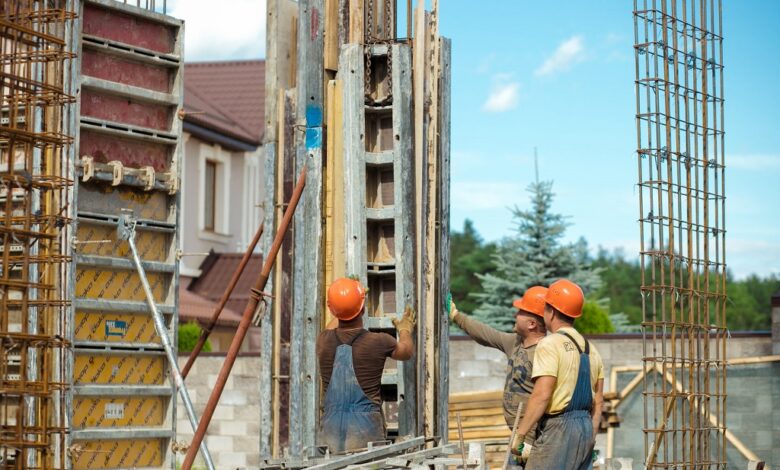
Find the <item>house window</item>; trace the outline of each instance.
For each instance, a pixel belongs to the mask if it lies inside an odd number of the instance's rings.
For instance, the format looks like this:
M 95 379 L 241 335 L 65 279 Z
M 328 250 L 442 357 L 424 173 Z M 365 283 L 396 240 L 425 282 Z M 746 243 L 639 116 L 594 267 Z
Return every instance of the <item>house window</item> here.
M 205 166 L 204 203 L 204 230 L 215 231 L 216 213 L 215 215 L 217 184 L 217 167 L 218 163 L 207 159 Z

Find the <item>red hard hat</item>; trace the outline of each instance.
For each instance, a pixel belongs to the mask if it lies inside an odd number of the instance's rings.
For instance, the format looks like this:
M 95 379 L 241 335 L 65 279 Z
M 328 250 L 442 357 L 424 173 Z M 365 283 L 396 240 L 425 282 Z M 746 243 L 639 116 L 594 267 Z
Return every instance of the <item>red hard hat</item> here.
M 572 318 L 579 318 L 582 314 L 582 309 L 584 301 L 584 296 L 580 287 L 575 283 L 566 279 L 560 279 L 549 286 L 545 300 L 546 303 L 550 305 L 563 314 Z
M 334 281 L 328 289 L 327 296 L 327 304 L 329 309 L 335 317 L 340 320 L 347 321 L 351 320 L 358 316 L 362 311 L 365 303 L 365 290 L 358 281 L 347 278 L 339 278 Z
M 513 306 L 522 311 L 534 314 L 541 317 L 544 315 L 545 299 L 548 289 L 541 286 L 533 286 L 526 290 L 522 297 L 514 301 Z

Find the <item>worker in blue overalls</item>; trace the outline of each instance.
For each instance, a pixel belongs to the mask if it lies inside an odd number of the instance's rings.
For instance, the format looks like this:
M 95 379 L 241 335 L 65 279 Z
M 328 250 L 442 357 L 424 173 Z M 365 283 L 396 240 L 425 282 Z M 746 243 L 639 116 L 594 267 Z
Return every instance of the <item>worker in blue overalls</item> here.
M 363 328 L 362 314 L 364 309 L 366 291 L 358 281 L 350 278 L 339 278 L 328 287 L 327 306 L 338 322 L 332 324 L 317 337 L 316 349 L 325 396 L 317 443 L 328 446 L 331 453 L 341 453 L 365 449 L 368 443 L 386 440 L 385 420 L 382 412 L 381 379 L 387 356 L 401 362 L 410 359 L 415 351 L 411 334 L 415 324 L 415 314 L 411 308 L 407 308 L 402 318 L 394 318 L 393 323 L 398 334 L 398 339 L 386 333 L 370 332 Z
M 535 384 L 523 419 L 518 427 L 513 449 L 525 463 L 525 470 L 579 470 L 592 468 L 592 456 L 600 421 L 603 396 L 603 362 L 598 352 L 573 326 L 574 320 L 582 315 L 584 297 L 579 285 L 562 278 L 550 285 L 545 298 L 544 321 L 550 334 L 538 343 L 533 361 L 532 374 Z M 538 422 L 536 439 L 532 447 L 524 442 L 526 433 Z

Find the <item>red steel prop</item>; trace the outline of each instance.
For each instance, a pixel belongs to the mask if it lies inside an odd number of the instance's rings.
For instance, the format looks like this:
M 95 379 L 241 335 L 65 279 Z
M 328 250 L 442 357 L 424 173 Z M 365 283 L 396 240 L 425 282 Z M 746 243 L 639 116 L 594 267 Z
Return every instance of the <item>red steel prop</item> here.
M 247 249 L 239 265 L 236 269 L 218 304 L 213 313 L 209 324 L 203 329 L 198 341 L 191 353 L 181 373 L 183 379 L 185 379 L 202 349 L 212 330 L 216 324 L 229 298 L 237 284 L 240 277 L 243 273 L 263 233 L 265 224 L 261 223 L 253 239 Z
M 198 426 L 181 467 L 182 470 L 190 470 L 197 454 L 198 449 L 205 436 L 207 429 L 241 346 L 261 297 L 269 276 L 270 272 L 305 186 L 306 165 L 302 169 L 293 193 L 262 269 L 261 273 L 251 291 L 250 300 L 244 311 L 243 315 L 227 354 L 226 358 L 200 420 Z

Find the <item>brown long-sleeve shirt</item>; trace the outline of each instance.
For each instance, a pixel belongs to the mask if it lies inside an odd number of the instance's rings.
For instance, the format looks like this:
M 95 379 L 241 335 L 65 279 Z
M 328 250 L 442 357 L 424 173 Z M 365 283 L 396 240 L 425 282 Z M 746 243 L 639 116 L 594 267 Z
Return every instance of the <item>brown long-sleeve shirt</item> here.
M 454 322 L 465 332 L 480 345 L 494 348 L 503 352 L 507 357 L 506 379 L 504 388 L 503 399 L 504 417 L 510 429 L 514 424 L 518 404 L 522 401 L 524 404 L 523 411 L 533 389 L 532 372 L 532 363 L 536 345 L 525 348 L 521 337 L 517 334 L 501 332 L 459 312 L 454 318 Z

